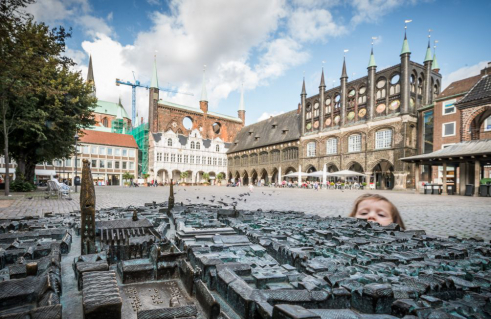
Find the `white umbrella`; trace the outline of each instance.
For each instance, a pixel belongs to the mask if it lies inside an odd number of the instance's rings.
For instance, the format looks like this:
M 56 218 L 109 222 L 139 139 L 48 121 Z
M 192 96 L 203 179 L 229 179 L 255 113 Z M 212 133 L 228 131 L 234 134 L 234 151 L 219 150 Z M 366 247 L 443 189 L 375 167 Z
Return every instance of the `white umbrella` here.
M 347 177 L 352 176 L 366 176 L 365 174 L 349 170 L 344 170 L 335 172 L 327 173 L 327 176 Z
M 301 172 L 293 172 L 285 175 L 283 175 L 283 177 L 298 178 L 300 173 L 302 178 L 307 177 L 307 173 Z
M 324 173 L 323 171 L 318 171 L 314 172 L 302 174 L 302 176 L 315 177 L 323 177 Z

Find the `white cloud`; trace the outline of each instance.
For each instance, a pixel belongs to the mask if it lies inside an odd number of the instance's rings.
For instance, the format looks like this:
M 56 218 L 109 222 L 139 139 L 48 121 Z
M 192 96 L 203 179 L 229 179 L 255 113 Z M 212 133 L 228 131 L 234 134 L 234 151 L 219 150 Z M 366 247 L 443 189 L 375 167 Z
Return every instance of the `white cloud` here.
M 90 6 L 87 0 L 41 0 L 43 1 L 38 1 L 30 5 L 26 8 L 26 11 L 32 14 L 37 21 L 42 21 L 49 25 L 59 24 L 58 23 L 63 20 L 68 20 L 72 18 L 81 14 L 84 14 L 90 11 Z
M 450 73 L 442 78 L 442 89 L 444 89 L 450 84 L 455 81 L 461 80 L 470 77 L 477 75 L 481 72 L 480 71 L 486 67 L 488 62 L 486 61 L 482 61 L 472 66 L 467 66 L 457 69 L 457 70 Z
M 389 13 L 399 6 L 410 4 L 415 4 L 418 0 L 410 0 L 406 1 L 396 0 L 354 0 L 350 3 L 354 10 L 354 15 L 351 20 L 352 24 L 355 26 L 361 23 L 366 22 L 372 23 L 376 22 L 383 16 Z M 407 19 L 411 19 L 411 17 L 407 17 Z M 402 26 L 402 20 L 401 23 Z
M 265 112 L 257 119 L 257 123 L 258 122 L 269 119 L 271 117 L 273 117 L 284 113 L 283 111 L 277 112 L 279 111 L 274 111 L 270 113 L 266 112 Z
M 108 21 L 112 21 L 113 19 L 113 12 L 112 11 L 107 15 L 106 20 Z
M 151 5 L 156 5 L 154 6 L 160 5 L 160 1 L 158 0 L 147 0 L 147 3 Z
M 325 40 L 327 36 L 339 36 L 345 34 L 347 31 L 345 27 L 335 23 L 330 12 L 324 9 L 316 9 L 310 10 L 304 9 L 300 9 L 293 12 L 289 20 L 288 27 L 289 25 L 289 31 L 292 37 L 302 42 L 313 42 L 318 40 L 323 41 Z
M 104 19 L 89 15 L 84 15 L 77 18 L 75 22 L 81 26 L 86 34 L 94 38 L 98 34 L 112 35 L 113 31 L 111 27 L 104 21 Z

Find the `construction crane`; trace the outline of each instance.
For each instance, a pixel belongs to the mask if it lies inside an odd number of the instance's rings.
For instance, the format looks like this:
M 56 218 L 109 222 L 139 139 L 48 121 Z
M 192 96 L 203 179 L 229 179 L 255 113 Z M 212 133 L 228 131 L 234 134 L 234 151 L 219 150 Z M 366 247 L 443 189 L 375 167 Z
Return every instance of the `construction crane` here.
M 135 125 L 136 109 L 136 88 L 138 87 L 145 88 L 148 90 L 150 88 L 149 86 L 141 85 L 140 81 L 136 80 L 135 75 L 133 70 L 133 74 L 134 82 L 126 81 L 116 78 L 116 86 L 124 85 L 131 86 L 132 88 L 132 125 Z M 193 96 L 193 94 L 189 93 L 181 92 L 163 88 L 159 88 L 160 91 L 164 91 L 172 93 L 181 94 L 183 94 Z

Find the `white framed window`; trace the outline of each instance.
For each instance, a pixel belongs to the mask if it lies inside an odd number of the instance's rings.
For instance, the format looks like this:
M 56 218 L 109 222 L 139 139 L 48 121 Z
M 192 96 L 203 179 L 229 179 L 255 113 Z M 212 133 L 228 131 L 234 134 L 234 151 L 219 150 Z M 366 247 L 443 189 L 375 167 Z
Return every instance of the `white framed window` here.
M 87 145 L 83 145 L 82 149 L 84 150 L 82 152 L 85 154 L 89 154 L 89 146 Z
M 456 122 L 454 121 L 455 122 L 443 123 L 442 126 L 442 136 L 444 137 L 451 136 L 455 136 L 456 134 Z
M 129 157 L 135 157 L 135 150 L 134 149 L 130 149 L 128 155 L 129 153 Z
M 180 154 L 179 153 L 177 157 L 178 161 L 176 162 L 181 163 L 182 163 L 182 155 Z
M 122 156 L 126 156 L 124 157 L 128 156 L 128 150 L 126 149 L 122 149 Z
M 216 152 L 219 152 L 220 150 L 220 146 L 218 145 L 216 145 Z
M 107 155 L 112 155 L 113 153 L 113 149 L 111 148 L 107 148 Z
M 67 167 L 71 167 L 71 159 L 66 159 L 65 162 L 65 166 Z
M 326 154 L 337 154 L 337 138 L 331 138 L 327 140 L 326 145 Z
M 176 161 L 175 158 L 176 160 L 175 154 L 171 154 L 171 162 L 175 162 Z
M 119 169 L 120 167 L 120 162 L 119 161 L 115 161 L 114 163 L 115 167 L 114 165 L 115 169 Z
M 107 161 L 107 167 L 108 169 L 112 169 L 113 167 L 113 162 L 111 161 Z
M 201 164 L 200 159 L 201 161 L 201 157 L 200 156 L 196 156 L 196 164 Z
M 361 150 L 361 134 L 352 134 L 354 135 L 350 135 L 348 139 L 348 152 L 360 152 Z
M 97 160 L 91 160 L 91 168 L 97 168 Z
M 488 117 L 484 122 L 484 131 L 491 131 L 491 117 Z
M 101 155 L 105 155 L 106 152 L 106 148 L 101 146 L 100 148 L 99 146 L 99 154 Z
M 194 164 L 194 155 L 190 155 L 190 164 Z
M 115 148 L 115 152 L 114 152 L 116 156 L 120 156 L 121 154 L 121 149 L 117 148 Z
M 217 164 L 217 158 L 213 158 L 213 165 L 216 166 Z
M 157 160 L 158 162 L 162 161 L 162 153 L 158 152 L 157 155 Z
M 227 159 L 223 159 L 223 166 L 227 166 Z
M 207 160 L 208 162 L 207 161 L 208 165 L 212 165 L 212 158 L 210 157 L 209 156 Z
M 122 169 L 127 169 L 127 162 L 126 161 L 122 161 Z
M 392 146 L 392 130 L 390 129 L 383 129 L 385 130 L 380 130 L 376 132 L 376 138 L 375 136 L 376 141 L 375 146 L 376 149 L 382 149 L 391 148 Z
M 172 146 L 172 139 L 169 138 L 167 141 L 167 146 Z
M 191 141 L 190 146 L 191 149 L 195 149 L 195 142 L 193 141 Z
M 222 166 L 222 159 L 219 158 L 218 161 L 218 166 Z
M 202 164 L 205 165 L 206 165 L 206 158 L 204 155 L 202 158 Z
M 129 169 L 134 169 L 134 162 L 129 162 Z
M 315 157 L 316 153 L 316 143 L 314 142 L 309 142 L 307 145 L 307 157 Z
M 200 148 L 200 144 L 198 141 L 196 144 L 196 149 L 199 150 Z
M 105 161 L 104 160 L 100 160 L 99 163 L 99 168 L 105 168 Z
M 188 155 L 184 155 L 184 163 L 188 163 Z
M 97 146 L 92 146 L 91 149 L 91 154 L 98 154 L 98 151 Z
M 164 162 L 168 162 L 169 160 L 169 154 L 168 153 L 164 153 Z
M 453 100 L 443 101 L 442 104 L 442 115 L 446 115 L 455 113 L 456 111 L 455 102 L 456 104 L 456 99 L 451 99 Z

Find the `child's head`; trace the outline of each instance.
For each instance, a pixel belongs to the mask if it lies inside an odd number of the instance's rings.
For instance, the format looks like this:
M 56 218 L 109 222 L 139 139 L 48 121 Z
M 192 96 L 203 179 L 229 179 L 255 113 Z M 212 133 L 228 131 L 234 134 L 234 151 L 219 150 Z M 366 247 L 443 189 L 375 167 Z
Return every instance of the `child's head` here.
M 349 215 L 349 216 L 376 222 L 383 226 L 387 226 L 391 223 L 397 223 L 402 229 L 406 229 L 397 208 L 388 199 L 381 195 L 377 194 L 364 194 L 356 199 L 354 205 L 353 209 Z

